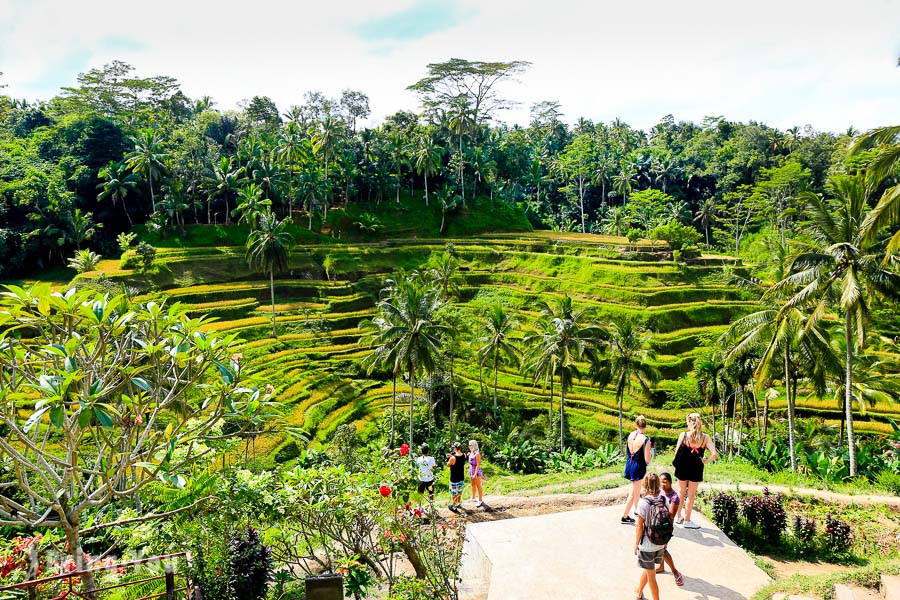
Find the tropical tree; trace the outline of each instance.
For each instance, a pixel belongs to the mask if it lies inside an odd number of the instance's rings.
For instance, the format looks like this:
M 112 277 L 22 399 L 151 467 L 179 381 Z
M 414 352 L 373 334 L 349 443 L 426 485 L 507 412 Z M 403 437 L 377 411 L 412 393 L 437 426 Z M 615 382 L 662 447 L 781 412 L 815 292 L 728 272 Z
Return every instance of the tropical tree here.
M 418 137 L 415 152 L 415 165 L 417 173 L 423 175 L 424 179 L 425 205 L 429 207 L 429 200 L 428 179 L 429 175 L 434 175 L 440 167 L 444 149 L 436 145 L 432 136 L 427 131 Z
M 409 446 L 414 447 L 414 412 L 417 377 L 420 372 L 432 373 L 441 355 L 442 338 L 450 333 L 450 329 L 439 320 L 438 313 L 444 304 L 435 288 L 421 283 L 417 277 L 396 278 L 386 289 L 386 295 L 377 303 L 381 320 L 375 344 L 386 348 L 383 352 L 392 362 L 392 373 L 407 372 L 411 390 L 409 406 Z
M 207 203 L 208 223 L 212 225 L 212 213 L 211 209 L 213 199 L 218 197 L 224 199 L 226 224 L 228 223 L 230 218 L 229 197 L 239 189 L 244 169 L 236 164 L 236 161 L 226 156 L 221 156 L 217 162 L 211 165 L 203 184 L 208 194 Z
M 632 162 L 628 161 L 623 161 L 620 165 L 619 172 L 613 176 L 613 188 L 618 196 L 622 196 L 622 206 L 626 206 L 628 196 L 632 191 L 637 179 L 638 174 L 636 165 Z
M 238 196 L 238 203 L 236 207 L 232 212 L 232 216 L 238 216 L 238 223 L 245 223 L 250 225 L 251 229 L 257 229 L 259 216 L 263 211 L 271 209 L 272 202 L 268 199 L 263 199 L 263 190 L 255 183 L 249 183 L 240 189 Z
M 295 198 L 294 188 L 295 182 L 295 172 L 298 166 L 309 159 L 310 149 L 309 143 L 304 143 L 299 128 L 292 119 L 283 128 L 278 140 L 277 157 L 288 166 L 288 216 L 293 218 L 293 205 Z
M 249 235 L 246 246 L 246 257 L 251 268 L 269 274 L 272 316 L 272 338 L 276 337 L 276 317 L 274 287 L 274 272 L 287 269 L 289 261 L 289 254 L 294 242 L 293 238 L 287 229 L 291 221 L 289 217 L 280 221 L 267 207 L 265 212 L 259 214 L 257 226 Z
M 701 201 L 697 211 L 695 212 L 693 221 L 700 223 L 704 230 L 707 249 L 708 251 L 710 247 L 709 236 L 709 229 L 714 224 L 717 214 L 718 206 L 713 197 L 708 197 Z
M 725 367 L 722 357 L 717 353 L 713 353 L 695 362 L 693 373 L 697 381 L 698 393 L 705 404 L 711 407 L 713 438 L 716 439 L 716 413 L 721 399 L 720 386 Z
M 459 264 L 455 257 L 449 254 L 443 254 L 437 261 L 434 267 L 427 271 L 427 276 L 430 282 L 439 290 L 441 299 L 448 302 L 458 291 L 459 269 Z
M 152 212 L 156 212 L 156 208 L 153 184 L 154 180 L 158 180 L 162 177 L 166 170 L 164 162 L 169 156 L 161 150 L 157 136 L 156 131 L 152 129 L 141 129 L 137 136 L 131 139 L 135 147 L 125 158 L 125 164 L 132 172 L 138 174 L 148 183 L 150 194 Z
M 92 239 L 98 229 L 103 227 L 103 223 L 94 223 L 93 214 L 89 212 L 85 212 L 80 209 L 75 208 L 70 215 L 69 224 L 71 228 L 72 238 L 76 245 L 76 249 L 81 250 L 81 244 Z
M 884 265 L 884 246 L 870 230 L 880 220 L 870 217 L 872 210 L 869 204 L 870 190 L 861 176 L 834 176 L 826 187 L 834 199 L 827 200 L 811 192 L 801 194 L 799 200 L 805 203 L 810 220 L 806 230 L 810 241 L 800 241 L 791 263 L 790 275 L 775 286 L 781 288 L 796 287 L 800 290 L 784 304 L 787 309 L 812 304 L 811 322 L 815 323 L 828 313 L 828 308 L 834 306 L 843 314 L 845 342 L 845 409 L 850 475 L 856 476 L 856 459 L 852 407 L 854 353 L 864 349 L 870 316 L 870 304 L 877 298 L 900 300 L 900 275 Z
M 879 184 L 900 171 L 900 126 L 888 126 L 874 129 L 858 137 L 851 146 L 849 153 L 851 157 L 863 150 L 874 147 L 879 150 L 867 166 L 867 185 L 873 190 Z M 893 232 L 885 252 L 885 260 L 891 259 L 900 249 L 900 184 L 896 184 L 886 189 L 874 208 L 868 214 L 863 228 L 864 243 L 871 244 L 882 231 Z
M 620 451 L 624 452 L 623 423 L 623 415 L 624 395 L 632 389 L 636 382 L 647 392 L 650 384 L 658 379 L 658 373 L 650 362 L 655 356 L 651 347 L 652 333 L 628 320 L 621 323 L 611 323 L 605 328 L 602 345 L 603 353 L 595 356 L 591 366 L 591 379 L 603 387 L 614 381 L 618 408 L 618 430 Z
M 558 375 L 560 382 L 559 414 L 560 418 L 560 453 L 565 450 L 565 394 L 572 386 L 576 378 L 580 376 L 579 362 L 588 361 L 592 363 L 596 360 L 596 352 L 602 336 L 602 330 L 592 318 L 589 309 L 575 309 L 571 297 L 565 294 L 562 298 L 555 299 L 552 305 L 545 302 L 539 303 L 541 316 L 538 323 L 538 333 L 527 336 L 525 344 L 529 348 L 527 362 L 537 381 L 546 376 L 552 377 Z
M 109 198 L 115 206 L 118 201 L 122 202 L 123 210 L 130 225 L 134 225 L 132 219 L 125 203 L 125 197 L 134 190 L 137 184 L 137 179 L 135 173 L 129 173 L 126 163 L 111 161 L 107 166 L 99 170 L 98 178 L 105 180 L 96 186 L 103 189 L 98 195 L 96 199 L 101 200 Z
M 498 407 L 498 398 L 497 396 L 499 363 L 503 361 L 517 368 L 521 354 L 511 335 L 518 326 L 518 320 L 500 304 L 491 304 L 483 313 L 482 333 L 477 340 L 478 347 L 476 353 L 481 367 L 488 359 L 492 360 L 494 381 L 493 388 L 493 406 L 494 414 L 497 415 Z

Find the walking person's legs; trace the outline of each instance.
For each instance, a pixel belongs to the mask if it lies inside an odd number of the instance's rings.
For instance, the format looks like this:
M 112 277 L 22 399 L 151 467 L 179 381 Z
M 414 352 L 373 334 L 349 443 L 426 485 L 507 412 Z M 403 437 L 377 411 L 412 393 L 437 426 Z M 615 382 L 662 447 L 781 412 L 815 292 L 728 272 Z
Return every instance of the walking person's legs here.
M 648 569 L 642 569 L 639 585 L 635 592 L 636 599 L 640 599 L 643 598 L 643 592 L 645 587 L 649 587 L 652 600 L 659 600 L 659 590 L 658 583 L 656 579 L 656 573 L 655 568 L 650 568 Z
M 691 521 L 691 516 L 696 494 L 699 484 L 699 482 L 688 481 L 686 488 L 687 488 L 686 493 L 682 496 L 684 499 L 684 517 L 685 523 Z
M 477 489 L 478 501 L 479 503 L 483 502 L 483 492 L 482 477 L 473 478 L 473 486 Z
M 632 522 L 633 518 L 630 515 L 631 510 L 637 506 L 640 496 L 641 480 L 632 481 L 632 485 L 627 498 L 626 501 L 622 517 L 622 522 Z
M 679 503 L 676 518 L 676 523 L 681 523 L 685 520 L 682 512 L 686 501 L 686 495 L 688 486 L 688 482 L 684 480 L 679 480 L 679 494 L 681 501 Z

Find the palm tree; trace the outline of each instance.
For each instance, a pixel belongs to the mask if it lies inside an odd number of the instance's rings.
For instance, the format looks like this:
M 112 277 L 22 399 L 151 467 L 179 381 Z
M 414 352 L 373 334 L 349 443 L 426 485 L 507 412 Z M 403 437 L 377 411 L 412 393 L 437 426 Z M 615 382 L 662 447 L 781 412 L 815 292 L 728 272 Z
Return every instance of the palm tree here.
M 490 358 L 493 362 L 494 383 L 493 396 L 493 409 L 496 417 L 498 409 L 497 391 L 498 387 L 498 373 L 499 363 L 501 358 L 515 367 L 519 365 L 520 353 L 510 336 L 518 325 L 517 319 L 500 304 L 491 304 L 484 312 L 483 332 L 476 342 L 480 345 L 476 352 L 481 366 Z
M 237 190 L 239 186 L 243 169 L 236 165 L 236 161 L 226 156 L 221 156 L 218 162 L 212 164 L 204 181 L 204 186 L 208 194 L 207 205 L 208 223 L 212 224 L 211 206 L 214 198 L 222 197 L 225 203 L 225 216 L 227 225 L 230 219 L 229 196 Z
M 867 167 L 867 183 L 872 190 L 880 183 L 897 172 L 900 167 L 900 126 L 888 126 L 874 129 L 858 137 L 851 146 L 849 153 L 850 156 L 870 147 L 876 147 L 880 149 Z M 868 214 L 864 223 L 864 243 L 871 244 L 881 231 L 894 232 L 885 251 L 885 261 L 900 251 L 900 191 L 900 183 L 886 189 L 874 208 Z
M 634 184 L 637 182 L 637 169 L 633 162 L 623 161 L 620 166 L 620 170 L 613 178 L 613 186 L 616 193 L 622 197 L 622 207 L 626 204 L 628 195 L 632 192 Z
M 451 254 L 445 254 L 437 261 L 436 265 L 427 272 L 428 279 L 440 292 L 441 300 L 448 301 L 458 292 L 459 266 L 458 262 Z
M 137 179 L 135 173 L 128 173 L 126 163 L 111 161 L 107 166 L 99 170 L 98 178 L 106 180 L 96 186 L 103 189 L 97 197 L 98 200 L 110 198 L 114 206 L 120 199 L 129 224 L 133 226 L 133 222 L 125 203 L 125 198 L 129 192 L 133 191 L 137 184 Z
M 900 299 L 900 275 L 883 265 L 883 247 L 869 228 L 879 221 L 871 216 L 872 210 L 869 205 L 870 190 L 861 176 L 834 176 L 826 186 L 834 200 L 828 201 L 810 192 L 802 193 L 798 199 L 805 203 L 811 221 L 806 229 L 811 241 L 800 243 L 792 259 L 791 274 L 775 286 L 782 288 L 797 286 L 800 290 L 786 302 L 785 308 L 793 308 L 809 304 L 814 306 L 809 320 L 814 323 L 826 314 L 829 306 L 835 306 L 843 313 L 845 341 L 845 409 L 850 475 L 856 476 L 856 463 L 852 408 L 854 350 L 864 349 L 870 313 L 869 305 L 875 298 Z
M 458 137 L 458 153 L 457 157 L 459 162 L 458 171 L 458 181 L 463 205 L 465 208 L 465 190 L 464 175 L 465 157 L 463 151 L 463 137 L 473 129 L 475 125 L 471 112 L 465 100 L 459 100 L 454 104 L 450 116 L 449 127 L 451 132 Z
M 603 388 L 614 380 L 618 407 L 618 430 L 620 451 L 624 452 L 623 421 L 624 394 L 631 390 L 636 381 L 645 391 L 649 391 L 649 384 L 658 378 L 657 370 L 650 363 L 654 356 L 651 346 L 652 333 L 628 320 L 621 323 L 610 323 L 606 329 L 603 344 L 603 353 L 592 362 L 591 378 Z
M 265 212 L 259 214 L 257 226 L 249 235 L 246 246 L 246 255 L 248 262 L 252 269 L 269 273 L 272 314 L 272 338 L 276 337 L 276 318 L 274 288 L 274 272 L 287 269 L 289 261 L 289 253 L 294 241 L 287 228 L 291 221 L 289 217 L 280 221 L 268 207 Z
M 548 374 L 552 378 L 556 373 L 560 380 L 560 401 L 559 405 L 560 425 L 560 453 L 565 449 L 565 392 L 571 388 L 576 378 L 580 376 L 579 363 L 586 360 L 592 363 L 596 360 L 596 352 L 602 336 L 602 331 L 586 309 L 575 310 L 570 296 L 566 295 L 555 300 L 553 307 L 541 301 L 541 318 L 538 324 L 540 332 L 527 338 L 532 348 L 529 357 L 530 366 L 537 380 Z
M 153 181 L 160 179 L 165 170 L 164 160 L 169 156 L 161 152 L 154 129 L 141 129 L 136 137 L 130 139 L 134 144 L 134 149 L 125 158 L 127 168 L 144 178 L 148 182 L 151 199 L 152 212 L 156 212 L 155 199 L 153 185 Z
M 718 353 L 713 353 L 697 361 L 694 366 L 694 374 L 698 383 L 698 392 L 705 403 L 711 407 L 713 438 L 715 440 L 716 436 L 716 412 L 720 402 L 720 385 L 725 367 L 721 357 Z
M 408 157 L 408 145 L 402 131 L 396 130 L 391 133 L 389 140 L 389 144 L 390 152 L 395 171 L 396 181 L 396 202 L 400 203 L 400 191 L 402 179 L 402 169 L 406 166 Z
M 287 163 L 288 169 L 288 216 L 293 217 L 294 187 L 294 178 L 295 168 L 297 164 L 307 158 L 298 127 L 295 122 L 291 121 L 285 125 L 279 138 L 279 145 L 277 151 L 277 156 L 283 163 Z
M 393 447 L 395 438 L 396 392 L 396 386 L 397 378 L 400 374 L 399 367 L 395 354 L 400 347 L 387 333 L 391 328 L 391 324 L 387 319 L 388 315 L 380 314 L 369 321 L 362 321 L 359 326 L 365 332 L 360 338 L 359 342 L 362 346 L 373 349 L 372 353 L 365 357 L 361 362 L 369 376 L 378 366 L 387 366 L 391 367 L 392 385 L 392 399 L 390 429 L 390 446 Z
M 409 409 L 409 446 L 414 446 L 414 405 L 417 376 L 419 372 L 433 373 L 437 361 L 441 356 L 441 343 L 444 336 L 450 333 L 449 328 L 440 322 L 437 314 L 444 304 L 434 287 L 423 285 L 415 277 L 397 279 L 386 295 L 377 305 L 384 324 L 377 338 L 378 343 L 390 349 L 383 352 L 393 360 L 392 373 L 408 373 L 411 391 Z
M 238 194 L 238 205 L 232 212 L 232 216 L 238 216 L 238 223 L 246 223 L 250 225 L 251 229 L 256 229 L 260 214 L 265 210 L 271 209 L 272 202 L 268 199 L 263 199 L 263 190 L 255 183 L 252 182 L 241 188 Z
M 425 204 L 427 208 L 429 204 L 428 177 L 435 174 L 440 166 L 443 154 L 443 148 L 435 144 L 432 136 L 428 133 L 423 133 L 417 140 L 415 155 L 415 166 L 418 174 L 422 174 L 424 178 Z
M 708 251 L 710 247 L 709 238 L 709 231 L 710 227 L 715 221 L 717 214 L 717 206 L 713 197 L 703 199 L 694 215 L 694 222 L 699 221 L 704 230 L 707 249 Z

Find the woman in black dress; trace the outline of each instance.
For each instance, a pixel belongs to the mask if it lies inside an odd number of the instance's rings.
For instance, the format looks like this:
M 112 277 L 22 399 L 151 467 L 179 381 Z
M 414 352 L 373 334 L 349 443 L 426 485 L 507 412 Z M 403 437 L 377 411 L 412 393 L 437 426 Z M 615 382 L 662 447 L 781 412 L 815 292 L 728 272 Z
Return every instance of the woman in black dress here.
M 685 528 L 698 529 L 699 525 L 691 520 L 691 515 L 697 489 L 703 479 L 704 465 L 718 458 L 718 454 L 713 441 L 703 430 L 702 417 L 697 413 L 691 413 L 686 417 L 687 431 L 680 434 L 676 446 L 675 456 L 673 463 L 676 477 L 679 481 L 681 501 L 679 505 L 677 523 L 683 523 Z M 708 448 L 711 454 L 705 459 L 704 455 Z M 683 507 L 684 515 L 680 515 Z

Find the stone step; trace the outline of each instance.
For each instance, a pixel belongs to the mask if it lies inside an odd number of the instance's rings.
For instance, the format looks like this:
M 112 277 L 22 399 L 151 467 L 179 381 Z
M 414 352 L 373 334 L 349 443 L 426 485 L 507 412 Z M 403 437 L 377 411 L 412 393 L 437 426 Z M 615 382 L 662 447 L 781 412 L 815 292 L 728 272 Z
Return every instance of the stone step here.
M 881 600 L 882 596 L 875 590 L 867 588 L 844 584 L 834 584 L 834 600 Z
M 771 600 L 818 600 L 813 598 L 812 598 L 795 594 L 777 593 L 771 597 Z
M 885 599 L 886 600 L 900 600 L 900 576 L 881 574 L 881 591 Z

